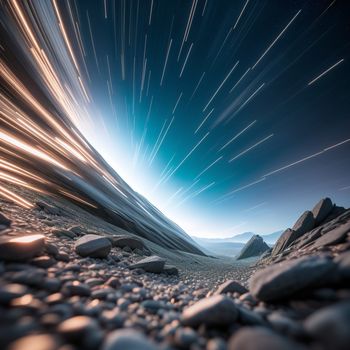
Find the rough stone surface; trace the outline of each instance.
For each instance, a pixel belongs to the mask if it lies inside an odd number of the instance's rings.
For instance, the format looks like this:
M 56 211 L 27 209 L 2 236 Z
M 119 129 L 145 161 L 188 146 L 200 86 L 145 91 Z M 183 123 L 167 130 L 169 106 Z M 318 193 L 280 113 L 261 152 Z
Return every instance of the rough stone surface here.
M 126 236 L 121 236 L 113 237 L 113 245 L 117 247 L 122 247 L 120 248 L 128 247 L 132 249 L 138 249 L 142 250 L 145 246 L 142 240 L 138 238 L 124 235 Z
M 336 266 L 330 259 L 315 256 L 311 257 L 305 257 L 279 264 L 272 265 L 255 274 L 249 281 L 251 293 L 260 300 L 268 301 L 282 299 L 293 295 L 308 287 L 319 285 L 329 280 L 333 271 L 335 271 Z
M 162 258 L 158 256 L 152 256 L 146 258 L 139 261 L 135 264 L 130 265 L 131 270 L 132 269 L 136 269 L 140 268 L 146 271 L 147 272 L 156 273 L 160 273 L 162 272 L 165 265 L 165 260 Z
M 315 225 L 315 220 L 312 212 L 310 211 L 305 211 L 299 218 L 291 229 L 294 231 L 300 236 L 309 231 L 313 229 Z
M 313 245 L 315 247 L 321 247 L 325 246 L 332 245 L 343 242 L 346 238 L 350 232 L 350 222 L 348 222 L 326 233 L 316 240 Z
M 88 256 L 96 258 L 105 258 L 109 253 L 111 249 L 111 243 L 107 238 L 96 235 L 89 234 L 80 238 L 76 241 L 75 248 L 76 252 L 80 255 L 84 257 Z
M 312 210 L 312 213 L 314 217 L 315 221 L 315 225 L 319 225 L 331 212 L 333 208 L 333 204 L 330 198 L 326 197 L 328 198 L 321 199 L 315 206 Z
M 237 260 L 243 259 L 251 257 L 260 255 L 266 251 L 269 250 L 269 246 L 264 242 L 263 238 L 258 235 L 254 235 L 246 244 L 243 248 L 239 255 L 238 254 Z
M 221 295 L 218 295 L 203 299 L 199 301 L 193 305 L 185 309 L 182 315 L 182 321 L 184 325 L 191 326 L 195 327 L 204 324 L 213 326 L 217 325 L 217 326 L 229 324 L 237 320 L 238 314 L 238 310 L 234 302 L 229 298 L 225 296 Z
M 244 294 L 244 293 L 248 292 L 248 290 L 238 282 L 234 280 L 228 280 L 219 286 L 215 293 L 215 294 L 234 293 Z
M 44 248 L 45 242 L 44 236 L 35 234 L 31 235 L 25 234 L 27 235 L 8 236 L 0 238 L 0 260 L 13 261 L 19 261 L 28 259 L 33 257 L 36 255 Z

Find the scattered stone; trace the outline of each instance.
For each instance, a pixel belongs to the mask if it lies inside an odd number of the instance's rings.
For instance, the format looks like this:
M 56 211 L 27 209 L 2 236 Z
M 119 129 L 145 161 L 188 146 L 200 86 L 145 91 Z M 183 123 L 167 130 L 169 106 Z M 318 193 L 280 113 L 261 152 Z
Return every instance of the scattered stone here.
M 37 204 L 38 209 L 42 210 L 46 213 L 52 215 L 60 215 L 60 209 L 58 208 L 41 201 L 39 201 L 35 203 Z
M 264 242 L 263 238 L 258 235 L 254 235 L 246 244 L 242 249 L 240 253 L 237 258 L 237 260 L 244 259 L 251 257 L 260 255 L 266 251 L 269 250 L 269 246 Z
M 36 258 L 35 258 L 30 262 L 34 265 L 43 268 L 48 268 L 52 266 L 56 263 L 55 259 L 52 258 L 48 256 L 41 256 Z
M 286 338 L 279 335 L 265 328 L 259 327 L 246 327 L 241 329 L 237 332 L 233 334 L 229 341 L 228 350 L 270 350 L 274 349 L 283 350 L 300 350 L 305 348 L 297 344 L 291 341 Z
M 162 258 L 158 256 L 152 256 L 141 260 L 138 262 L 129 266 L 131 270 L 132 269 L 142 268 L 144 271 L 154 273 L 160 273 L 162 272 L 165 265 L 165 260 Z
M 61 238 L 65 238 L 74 239 L 76 237 L 75 233 L 67 230 L 59 229 L 55 229 L 50 232 L 57 237 Z
M 81 235 L 84 231 L 84 229 L 80 226 L 73 226 L 69 228 L 68 231 L 72 232 L 77 235 Z
M 250 286 L 250 292 L 257 298 L 261 300 L 268 301 L 283 299 L 292 296 L 308 287 L 320 286 L 331 279 L 332 272 L 335 270 L 336 266 L 331 260 L 324 257 L 310 256 L 312 257 L 304 257 L 294 260 L 272 265 L 260 271 L 253 275 L 249 282 Z
M 67 295 L 70 296 L 76 295 L 79 296 L 90 296 L 91 292 L 89 286 L 78 281 L 75 281 L 71 282 L 67 282 L 63 287 L 62 292 Z
M 185 309 L 182 314 L 182 320 L 183 324 L 187 326 L 196 327 L 202 324 L 212 326 L 216 326 L 227 325 L 237 320 L 238 314 L 238 310 L 234 302 L 229 298 L 225 296 L 221 295 L 216 295 L 211 297 L 203 299 L 199 301 L 193 305 Z
M 186 327 L 184 328 L 179 328 L 176 330 L 174 340 L 176 345 L 182 348 L 188 348 L 198 340 L 198 338 L 197 334 L 192 328 Z
M 165 265 L 163 271 L 165 273 L 169 275 L 176 275 L 176 277 L 179 273 L 178 269 L 174 266 L 170 265 Z
M 116 247 L 125 248 L 123 247 L 128 247 L 131 249 L 139 249 L 141 250 L 146 247 L 145 246 L 142 240 L 138 238 L 124 235 L 126 236 L 121 236 L 113 237 L 113 245 Z
M 143 334 L 135 330 L 129 329 L 120 329 L 122 330 L 117 330 L 111 333 L 107 338 L 102 346 L 102 350 L 124 350 L 128 349 L 129 350 L 156 350 L 156 347 L 151 343 L 149 341 Z
M 8 348 L 8 350 L 29 350 L 33 349 L 38 350 L 58 350 L 60 346 L 60 343 L 54 336 L 46 334 L 39 334 L 35 335 L 29 335 L 21 338 L 12 343 Z
M 345 350 L 349 349 L 350 339 L 349 324 L 350 326 L 350 302 L 344 302 L 319 310 L 308 317 L 304 323 L 305 328 L 310 335 L 319 342 L 323 349 L 332 350 Z
M 315 206 L 312 210 L 312 213 L 315 220 L 315 225 L 319 225 L 331 212 L 333 208 L 333 204 L 330 198 L 326 197 L 328 198 L 321 199 Z
M 27 293 L 27 288 L 24 286 L 20 284 L 9 284 L 1 286 L 0 287 L 0 304 L 8 304 L 14 299 L 21 297 Z
M 216 290 L 214 294 L 215 294 L 236 293 L 243 294 L 248 292 L 248 290 L 238 282 L 234 280 L 228 280 L 219 286 L 217 290 Z
M 111 245 L 110 241 L 106 238 L 98 235 L 89 234 L 82 237 L 77 240 L 75 244 L 75 250 L 80 256 L 87 257 L 87 256 L 95 258 L 103 258 L 107 257 L 111 249 Z
M 5 216 L 4 214 L 0 213 L 0 225 L 5 227 L 9 227 L 11 225 L 12 221 Z
M 39 234 L 28 235 L 8 236 L 0 238 L 0 259 L 7 261 L 20 261 L 32 258 L 40 252 L 44 247 L 45 243 L 44 236 Z

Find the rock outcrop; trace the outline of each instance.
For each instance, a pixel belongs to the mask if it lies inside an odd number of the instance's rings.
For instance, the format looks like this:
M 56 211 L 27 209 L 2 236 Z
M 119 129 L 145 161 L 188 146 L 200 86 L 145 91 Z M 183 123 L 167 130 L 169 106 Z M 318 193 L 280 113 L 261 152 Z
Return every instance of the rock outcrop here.
M 241 259 L 245 259 L 251 257 L 258 256 L 270 249 L 268 245 L 264 242 L 263 238 L 258 235 L 254 235 L 246 244 L 243 248 L 239 255 L 238 254 L 237 260 Z

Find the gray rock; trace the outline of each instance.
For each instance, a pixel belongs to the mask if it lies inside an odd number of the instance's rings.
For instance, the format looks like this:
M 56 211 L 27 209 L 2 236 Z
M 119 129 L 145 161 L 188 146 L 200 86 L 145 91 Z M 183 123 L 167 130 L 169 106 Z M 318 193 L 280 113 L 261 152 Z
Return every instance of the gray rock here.
M 305 320 L 304 325 L 308 333 L 321 344 L 323 349 L 336 350 L 345 350 L 349 349 L 350 339 L 349 324 L 350 326 L 350 302 L 344 302 L 320 310 L 314 313 Z
M 62 238 L 68 238 L 72 239 L 76 237 L 75 233 L 68 230 L 60 229 L 55 229 L 50 232 L 57 237 Z
M 161 273 L 163 271 L 165 264 L 165 260 L 162 258 L 158 256 L 152 256 L 141 260 L 138 262 L 129 266 L 130 269 L 134 269 L 141 268 L 147 272 L 157 273 Z
M 299 218 L 294 225 L 292 229 L 292 230 L 296 232 L 299 237 L 305 233 L 311 230 L 315 227 L 315 220 L 312 212 L 310 211 L 305 211 Z
M 238 282 L 234 280 L 227 280 L 227 281 L 220 285 L 214 294 L 234 293 L 244 294 L 244 293 L 248 292 L 248 290 Z
M 28 259 L 33 257 L 39 253 L 43 249 L 45 244 L 45 240 L 43 235 L 36 234 L 30 235 L 26 234 L 26 235 L 11 236 L 7 236 L 0 239 L 0 259 L 8 261 L 19 261 Z
M 315 224 L 316 226 L 320 224 L 331 212 L 333 208 L 333 204 L 330 198 L 326 197 L 328 198 L 321 199 L 315 206 L 312 210 L 313 215 L 315 220 Z
M 350 231 L 350 222 L 348 222 L 326 233 L 320 237 L 314 242 L 313 246 L 314 248 L 326 246 L 333 245 L 343 242 L 346 238 L 348 234 Z
M 81 296 L 90 296 L 91 292 L 89 286 L 78 281 L 71 281 L 73 282 L 68 282 L 63 286 L 62 293 L 67 295 L 70 296 L 76 295 Z
M 269 250 L 269 246 L 264 242 L 263 238 L 258 235 L 254 235 L 246 244 L 242 249 L 242 250 L 239 255 L 238 254 L 237 260 L 241 259 L 245 259 L 251 257 L 260 255 L 266 251 Z
M 20 297 L 26 294 L 27 290 L 28 289 L 24 286 L 20 284 L 8 284 L 0 286 L 0 304 L 8 304 L 12 300 L 16 298 Z
M 12 221 L 5 216 L 4 214 L 0 213 L 0 225 L 2 225 L 6 227 L 9 227 L 11 225 Z
M 289 228 L 288 229 L 284 231 L 278 240 L 273 248 L 271 255 L 275 256 L 281 253 L 287 248 L 297 239 L 301 236 L 300 235 L 299 233 Z
M 37 201 L 39 202 L 36 202 L 38 209 L 42 210 L 46 213 L 52 215 L 60 215 L 60 209 L 49 204 L 41 201 Z
M 97 235 L 89 234 L 78 239 L 75 244 L 75 250 L 80 256 L 87 257 L 87 256 L 95 258 L 103 258 L 107 257 L 111 249 L 111 243 L 107 238 L 103 237 Z
M 21 338 L 13 342 L 6 350 L 28 350 L 32 349 L 39 350 L 57 350 L 60 346 L 60 342 L 54 336 L 46 334 L 38 334 L 34 335 L 29 335 Z
M 194 343 L 197 341 L 198 337 L 197 333 L 191 328 L 187 327 L 183 328 L 178 328 L 175 333 L 174 340 L 176 345 L 182 348 L 188 348 Z
M 56 260 L 48 256 L 42 256 L 35 258 L 30 262 L 34 265 L 43 268 L 48 268 L 55 264 L 56 262 Z
M 288 261 L 278 264 L 272 265 L 258 272 L 252 276 L 249 282 L 250 286 L 250 292 L 257 298 L 264 301 L 270 301 L 282 299 L 289 297 L 307 288 L 317 286 L 322 286 L 332 279 L 332 272 L 335 271 L 336 265 L 332 260 L 322 257 L 310 256 L 312 257 L 305 257 L 294 260 Z
M 138 249 L 142 250 L 145 246 L 142 240 L 138 238 L 124 235 L 126 236 L 121 236 L 113 237 L 113 245 L 116 247 L 125 248 L 123 247 L 128 247 L 132 249 Z
M 163 271 L 165 273 L 169 275 L 178 275 L 179 273 L 178 269 L 174 266 L 170 265 L 165 265 Z
M 151 343 L 148 340 L 143 334 L 135 330 L 129 329 L 120 329 L 122 330 L 117 330 L 111 333 L 106 339 L 102 347 L 102 350 L 156 350 L 157 348 Z
M 281 350 L 295 350 L 304 349 L 304 347 L 285 338 L 265 328 L 257 327 L 245 327 L 236 332 L 230 339 L 228 349 L 231 350 L 272 350 L 276 349 Z
M 226 325 L 236 321 L 238 314 L 238 309 L 232 299 L 222 295 L 216 295 L 211 297 L 203 299 L 199 301 L 193 305 L 185 309 L 182 314 L 182 320 L 183 324 L 187 326 L 196 327 L 202 324 L 213 326 L 217 326 Z

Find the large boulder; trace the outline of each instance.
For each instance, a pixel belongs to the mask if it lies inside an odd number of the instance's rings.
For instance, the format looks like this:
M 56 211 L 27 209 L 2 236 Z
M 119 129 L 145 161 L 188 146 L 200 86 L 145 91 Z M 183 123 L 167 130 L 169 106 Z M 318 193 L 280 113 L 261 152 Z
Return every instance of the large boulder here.
M 312 213 L 315 220 L 315 224 L 316 226 L 320 224 L 331 212 L 333 208 L 333 204 L 330 198 L 326 197 L 328 198 L 321 199 L 315 206 L 312 210 Z
M 290 297 L 308 288 L 325 285 L 333 279 L 332 273 L 336 270 L 336 265 L 331 259 L 324 257 L 310 256 L 312 257 L 304 257 L 269 266 L 253 275 L 249 281 L 250 291 L 255 298 L 265 301 L 274 301 Z
M 236 293 L 243 294 L 247 292 L 248 292 L 248 290 L 238 282 L 234 280 L 227 280 L 227 281 L 221 284 L 217 289 L 214 294 Z
M 328 349 L 345 350 L 349 349 L 350 339 L 349 324 L 350 326 L 350 302 L 343 302 L 338 304 L 324 308 L 314 313 L 305 320 L 304 325 L 305 328 L 312 338 L 318 341 L 319 345 L 324 349 Z
M 0 238 L 0 259 L 7 261 L 19 261 L 28 259 L 32 258 L 42 251 L 45 244 L 45 240 L 43 235 L 37 234 L 24 234 L 16 236 L 8 236 Z
M 165 260 L 162 258 L 158 256 L 151 256 L 141 260 L 136 263 L 129 266 L 130 269 L 135 269 L 140 268 L 146 271 L 147 272 L 155 273 L 159 273 L 163 272 L 165 264 Z
M 98 235 L 88 234 L 78 239 L 75 244 L 75 250 L 80 256 L 84 257 L 103 258 L 107 257 L 111 249 L 111 245 L 110 241 L 106 238 Z
M 222 295 L 216 295 L 211 297 L 202 299 L 193 305 L 185 309 L 182 314 L 182 323 L 187 326 L 195 327 L 199 326 L 203 324 L 211 326 L 218 326 L 230 324 L 236 321 L 238 317 L 239 313 L 238 309 L 232 299 Z
M 258 235 L 254 235 L 246 244 L 243 248 L 239 255 L 238 254 L 237 260 L 261 255 L 263 253 L 268 250 L 269 250 L 269 246 L 264 242 L 263 238 Z
M 285 230 L 278 240 L 273 248 L 271 255 L 274 256 L 279 254 L 285 250 L 287 248 L 298 238 L 298 234 L 293 230 L 289 228 Z
M 312 212 L 310 211 L 305 211 L 299 218 L 294 225 L 292 229 L 294 231 L 295 231 L 298 237 L 302 236 L 302 235 L 311 230 L 315 227 L 315 220 Z
M 338 244 L 338 243 L 342 243 L 346 238 L 350 232 L 350 222 L 346 222 L 348 223 L 343 224 L 328 232 L 323 235 L 316 240 L 315 241 L 313 245 L 314 248 Z

